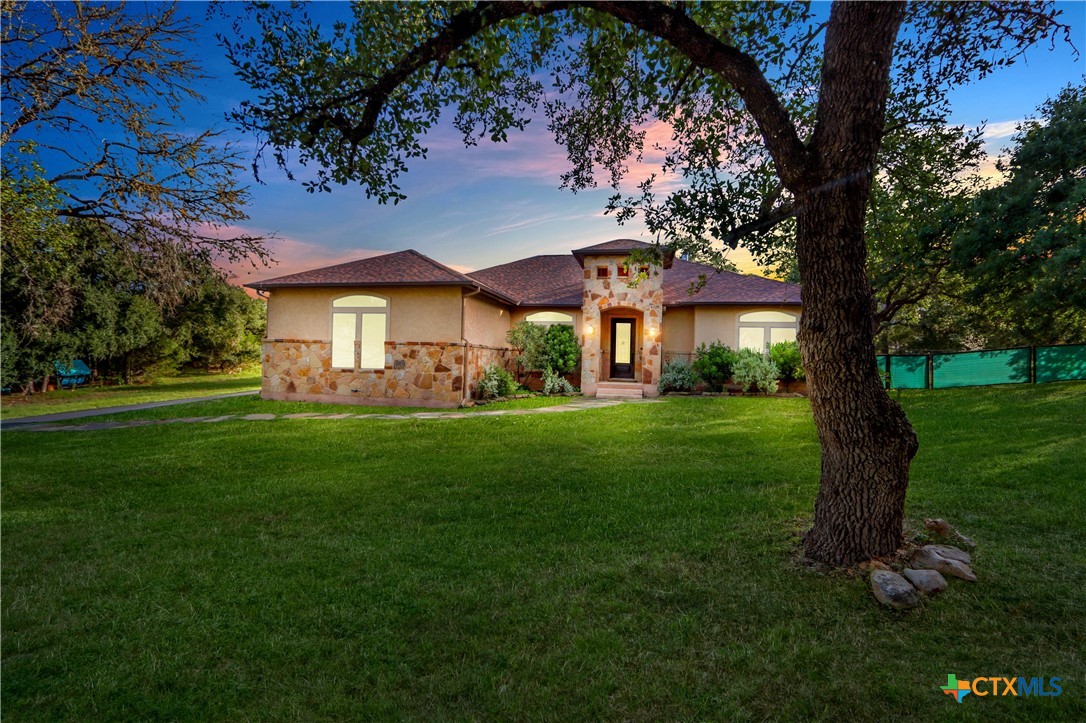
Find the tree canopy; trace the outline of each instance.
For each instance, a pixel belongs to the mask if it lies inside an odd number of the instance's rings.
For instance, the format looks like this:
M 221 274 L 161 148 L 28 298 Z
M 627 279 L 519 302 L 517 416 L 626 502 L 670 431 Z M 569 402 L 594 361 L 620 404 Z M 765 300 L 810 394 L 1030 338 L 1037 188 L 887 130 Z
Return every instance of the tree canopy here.
M 162 279 L 174 279 L 176 284 L 162 286 L 162 293 L 181 294 L 189 260 L 268 258 L 261 236 L 230 231 L 230 226 L 246 218 L 247 191 L 239 183 L 242 159 L 239 151 L 215 130 L 190 130 L 181 115 L 183 102 L 202 99 L 193 87 L 205 76 L 186 46 L 194 40 L 195 26 L 180 14 L 177 3 L 132 7 L 122 3 L 81 3 L 4 2 L 2 6 L 2 94 L 4 110 L 0 131 L 5 178 L 39 178 L 53 185 L 55 215 L 108 225 L 146 274 L 158 270 Z
M 612 3 L 608 2 L 408 3 L 359 3 L 352 22 L 321 29 L 300 7 L 256 4 L 248 19 L 238 18 L 233 36 L 220 38 L 242 78 L 261 93 L 259 101 L 243 101 L 232 117 L 266 141 L 279 165 L 291 173 L 295 163 L 311 167 L 310 191 L 355 183 L 380 202 L 398 202 L 404 198 L 397 181 L 412 159 L 426 157 L 425 135 L 449 108 L 466 145 L 499 140 L 543 116 L 559 144 L 567 149 L 570 166 L 560 182 L 574 191 L 609 182 L 616 190 L 608 209 L 621 220 L 640 213 L 651 231 L 703 258 L 718 259 L 716 251 L 744 239 L 756 254 L 774 241 L 757 239 L 794 215 L 795 200 L 789 184 L 798 182 L 818 125 L 818 91 L 828 19 L 815 7 L 800 3 Z M 896 41 L 883 136 L 888 140 L 918 128 L 938 129 L 949 115 L 948 89 L 1008 65 L 1036 39 L 1063 30 L 1045 6 L 999 3 L 910 3 Z M 649 126 L 667 128 L 664 164 L 634 195 L 619 191 L 630 161 L 644 153 Z M 655 190 L 666 173 L 683 181 L 671 194 Z M 887 152 L 879 162 L 895 163 Z
M 4 312 L 0 321 L 3 343 L 2 373 L 5 386 L 30 382 L 52 373 L 53 362 L 83 356 L 108 366 L 124 358 L 122 374 L 138 366 L 168 358 L 174 363 L 200 352 L 179 348 L 170 319 L 180 302 L 204 296 L 208 284 L 225 284 L 212 264 L 215 260 L 267 259 L 263 237 L 231 231 L 232 225 L 246 218 L 247 191 L 240 183 L 241 155 L 217 130 L 192 130 L 182 116 L 184 102 L 201 99 L 194 87 L 204 76 L 186 46 L 194 39 L 195 27 L 173 4 L 3 2 L 1 6 L 3 116 L 0 125 L 3 200 L 2 273 Z
M 996 165 L 1006 176 L 1006 182 L 978 193 L 973 205 L 969 221 L 956 236 L 953 249 L 956 262 L 976 284 L 973 294 L 975 300 L 1002 293 L 1019 299 L 1025 312 L 1043 315 L 1070 308 L 1086 310 L 1086 130 L 1086 84 L 1067 88 L 1040 108 L 1040 116 L 1020 124 L 1010 156 Z

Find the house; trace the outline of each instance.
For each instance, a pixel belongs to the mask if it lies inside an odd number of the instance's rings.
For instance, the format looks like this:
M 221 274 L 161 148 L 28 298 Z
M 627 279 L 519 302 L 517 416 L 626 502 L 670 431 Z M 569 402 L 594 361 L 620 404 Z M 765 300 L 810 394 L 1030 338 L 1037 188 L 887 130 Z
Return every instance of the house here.
M 660 263 L 630 268 L 626 264 L 631 251 L 652 248 L 651 244 L 621 239 L 574 250 L 571 254 L 535 256 L 464 275 L 412 249 L 247 284 L 268 297 L 267 337 L 263 345 L 263 399 L 454 407 L 467 399 L 488 364 L 511 365 L 515 355 L 506 342 L 507 331 L 517 322 L 573 325 L 582 346 L 580 385 L 585 395 L 654 395 L 663 362 L 674 355 L 691 355 L 699 344 L 721 340 L 731 347 L 764 348 L 764 344 L 796 339 L 800 309 L 800 287 L 759 277 L 716 271 L 708 266 L 664 255 Z

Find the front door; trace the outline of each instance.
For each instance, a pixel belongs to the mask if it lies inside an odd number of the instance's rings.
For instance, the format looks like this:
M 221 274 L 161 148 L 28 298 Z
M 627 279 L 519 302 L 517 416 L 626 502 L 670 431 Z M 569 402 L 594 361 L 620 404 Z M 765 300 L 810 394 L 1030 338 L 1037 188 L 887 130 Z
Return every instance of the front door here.
M 635 318 L 612 318 L 611 323 L 610 368 L 609 372 L 612 379 L 634 379 L 634 360 Z

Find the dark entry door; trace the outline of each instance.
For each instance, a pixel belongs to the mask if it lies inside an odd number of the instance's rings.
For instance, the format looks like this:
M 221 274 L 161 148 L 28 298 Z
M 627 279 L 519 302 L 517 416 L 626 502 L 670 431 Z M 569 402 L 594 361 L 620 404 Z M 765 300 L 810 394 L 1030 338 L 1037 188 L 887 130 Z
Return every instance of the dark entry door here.
M 610 379 L 634 379 L 634 362 L 635 318 L 613 318 L 611 322 L 610 367 Z

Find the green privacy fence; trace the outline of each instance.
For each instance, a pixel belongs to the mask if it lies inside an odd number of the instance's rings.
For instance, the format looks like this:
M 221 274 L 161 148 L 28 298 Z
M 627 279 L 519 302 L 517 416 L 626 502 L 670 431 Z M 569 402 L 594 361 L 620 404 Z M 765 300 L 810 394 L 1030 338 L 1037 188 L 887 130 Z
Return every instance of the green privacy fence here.
M 881 355 L 876 357 L 879 369 L 884 373 L 889 389 L 935 389 L 956 387 L 1022 383 L 1040 383 L 1086 379 L 1086 344 L 1058 346 L 1035 347 L 948 353 Z

